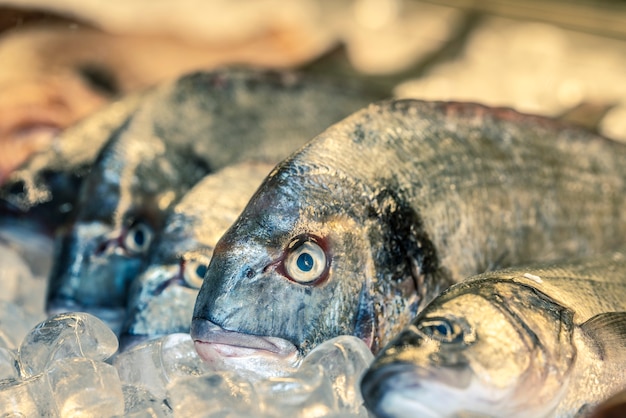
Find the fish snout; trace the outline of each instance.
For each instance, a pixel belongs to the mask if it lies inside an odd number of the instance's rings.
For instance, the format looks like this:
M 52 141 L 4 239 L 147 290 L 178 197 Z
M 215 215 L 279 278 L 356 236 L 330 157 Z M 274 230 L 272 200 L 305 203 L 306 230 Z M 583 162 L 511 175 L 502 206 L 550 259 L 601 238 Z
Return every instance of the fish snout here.
M 278 337 L 260 336 L 227 330 L 215 323 L 203 318 L 193 317 L 190 333 L 197 352 L 201 359 L 215 369 L 230 370 L 245 370 L 266 377 L 283 375 L 292 372 L 302 359 L 296 346 L 287 340 Z
M 409 363 L 399 362 L 379 366 L 375 364 L 368 369 L 361 379 L 360 386 L 362 396 L 364 400 L 365 407 L 377 417 L 387 417 L 396 416 L 389 413 L 387 405 L 388 403 L 387 398 L 391 395 L 399 392 L 404 393 L 411 393 L 419 390 L 421 386 L 413 365 Z

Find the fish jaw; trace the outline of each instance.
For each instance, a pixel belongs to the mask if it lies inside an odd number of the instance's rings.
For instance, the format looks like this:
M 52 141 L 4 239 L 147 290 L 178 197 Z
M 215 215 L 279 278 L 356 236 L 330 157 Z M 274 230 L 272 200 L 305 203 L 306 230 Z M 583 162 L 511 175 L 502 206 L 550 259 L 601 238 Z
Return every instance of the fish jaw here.
M 489 397 L 484 397 L 485 389 L 480 382 L 474 379 L 465 387 L 453 387 L 444 383 L 437 381 L 436 372 L 418 368 L 408 363 L 395 363 L 369 370 L 364 376 L 361 390 L 366 407 L 377 417 L 392 418 L 408 418 L 417 417 L 434 418 L 445 417 L 492 418 L 503 417 L 522 418 L 527 416 L 540 417 L 548 416 L 549 412 L 536 414 L 525 409 L 519 410 L 502 408 L 498 403 L 492 403 Z M 499 398 L 504 397 L 500 391 L 492 396 Z
M 443 411 L 434 409 L 422 401 L 423 396 L 418 396 L 419 392 L 424 390 L 418 377 L 418 372 L 413 365 L 406 363 L 394 363 L 379 368 L 369 369 L 363 377 L 361 385 L 361 391 L 365 405 L 376 417 L 393 418 L 408 418 L 415 417 L 436 418 L 444 416 Z
M 189 332 L 194 304 L 199 290 L 182 285 L 185 284 L 180 276 L 181 264 L 152 265 L 133 281 L 129 294 L 127 308 L 127 316 L 122 332 L 122 337 L 131 339 L 140 338 L 152 338 L 173 333 Z
M 194 318 L 191 327 L 191 336 L 198 354 L 204 362 L 219 370 L 241 370 L 247 373 L 251 372 L 263 377 L 280 376 L 293 371 L 301 363 L 302 357 L 294 344 L 282 338 L 265 336 L 259 336 L 226 330 L 213 322 L 203 319 Z

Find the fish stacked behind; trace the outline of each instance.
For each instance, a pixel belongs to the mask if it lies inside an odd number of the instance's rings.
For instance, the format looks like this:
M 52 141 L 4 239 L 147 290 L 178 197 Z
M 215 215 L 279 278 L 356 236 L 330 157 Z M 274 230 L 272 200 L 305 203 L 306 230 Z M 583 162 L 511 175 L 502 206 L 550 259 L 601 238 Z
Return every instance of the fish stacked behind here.
M 400 100 L 373 104 L 332 126 L 278 166 L 264 182 L 234 225 L 228 230 L 217 245 L 195 307 L 191 333 L 204 360 L 242 362 L 253 353 L 273 361 L 295 361 L 323 341 L 344 334 L 359 336 L 376 352 L 413 319 L 416 313 L 446 287 L 471 275 L 501 266 L 604 252 L 623 243 L 626 232 L 626 146 L 552 120 L 471 104 Z
M 45 150 L 34 155 L 0 184 L 0 213 L 3 219 L 18 220 L 41 228 L 49 234 L 53 234 L 56 229 L 64 226 L 71 221 L 78 197 L 78 189 L 83 178 L 88 174 L 100 151 L 123 122 L 133 114 L 142 101 L 148 100 L 153 91 L 149 90 L 141 94 L 128 96 L 114 103 L 74 126 L 67 129 L 56 138 L 51 146 Z
M 366 406 L 379 417 L 442 417 L 478 414 L 497 417 L 573 417 L 580 411 L 586 411 L 616 391 L 626 389 L 626 256 L 624 252 L 543 266 L 514 268 L 479 275 L 451 287 L 430 303 L 379 355 L 363 378 L 361 386 Z
M 285 73 L 249 70 L 222 70 L 213 72 L 192 74 L 156 89 L 125 115 L 105 141 L 100 135 L 97 142 L 81 161 L 86 162 L 88 172 L 72 183 L 73 188 L 61 187 L 71 198 L 71 226 L 60 231 L 49 287 L 48 313 L 77 310 L 92 312 L 105 320 L 115 329 L 119 328 L 124 309 L 129 281 L 140 271 L 152 239 L 161 227 L 167 209 L 206 174 L 238 161 L 251 160 L 276 163 L 327 126 L 372 101 L 375 97 L 358 87 Z M 3 189 L 8 200 L 25 191 L 25 210 L 34 207 L 51 196 L 30 196 L 31 185 L 24 182 L 23 170 Z M 48 167 L 41 167 L 48 160 L 35 157 L 40 163 L 27 165 L 41 175 L 30 175 L 48 186 Z M 53 173 L 55 178 L 74 180 L 75 176 L 66 177 L 62 171 Z M 80 150 L 85 145 L 73 144 Z
M 157 236 L 149 252 L 147 267 L 132 283 L 127 308 L 127 315 L 119 342 L 124 348 L 139 341 L 178 332 L 189 332 L 194 303 L 215 246 L 221 236 L 235 220 L 261 182 L 274 166 L 270 164 L 249 162 L 243 162 L 223 169 L 206 177 L 185 194 L 181 200 L 170 211 L 164 223 L 163 230 Z

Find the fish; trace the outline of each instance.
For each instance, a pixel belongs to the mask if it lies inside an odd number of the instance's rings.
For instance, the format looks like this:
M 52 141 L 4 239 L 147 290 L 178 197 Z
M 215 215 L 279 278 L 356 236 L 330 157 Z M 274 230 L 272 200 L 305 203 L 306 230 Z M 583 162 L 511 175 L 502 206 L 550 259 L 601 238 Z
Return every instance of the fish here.
M 616 248 L 626 238 L 625 189 L 626 145 L 550 119 L 472 103 L 436 102 L 407 99 L 373 103 L 327 129 L 281 163 L 268 176 L 237 219 L 216 246 L 195 305 L 190 333 L 201 358 L 208 362 L 237 363 L 262 359 L 267 367 L 297 364 L 314 346 L 342 334 L 360 337 L 376 353 L 414 317 L 422 307 L 447 287 L 469 276 L 502 267 L 600 253 Z
M 72 215 L 77 204 L 78 195 L 77 191 L 97 158 L 98 154 L 122 123 L 134 113 L 142 100 L 147 100 L 153 91 L 147 91 L 130 95 L 112 103 L 101 110 L 59 133 L 48 148 L 31 156 L 26 162 L 13 171 L 4 181 L 0 181 L 0 215 L 3 219 L 30 225 L 40 229 L 49 236 L 54 236 L 56 230 L 67 226 L 72 220 Z
M 47 304 L 48 314 L 70 311 L 84 311 L 95 315 L 107 323 L 114 331 L 119 332 L 123 321 L 130 282 L 140 273 L 152 241 L 162 226 L 169 207 L 206 174 L 240 161 L 251 160 L 276 163 L 320 131 L 373 100 L 363 87 L 285 72 L 248 69 L 224 69 L 210 72 L 196 72 L 160 87 L 151 100 L 144 102 L 118 129 L 100 152 L 89 173 L 82 181 L 72 226 L 57 234 L 55 261 L 49 277 Z
M 572 259 L 535 266 L 522 266 L 480 274 L 452 286 L 437 297 L 379 353 L 361 381 L 361 391 L 367 408 L 378 417 L 449 417 L 453 416 L 560 417 L 587 416 L 586 412 L 613 393 L 626 387 L 626 255 L 623 251 L 578 259 Z
M 191 189 L 170 209 L 162 229 L 157 236 L 147 255 L 147 266 L 141 274 L 133 280 L 129 292 L 126 316 L 120 338 L 120 352 L 144 340 L 174 333 L 189 333 L 194 304 L 217 241 L 236 219 L 260 184 L 275 165 L 266 163 L 247 161 L 229 166 L 204 178 Z

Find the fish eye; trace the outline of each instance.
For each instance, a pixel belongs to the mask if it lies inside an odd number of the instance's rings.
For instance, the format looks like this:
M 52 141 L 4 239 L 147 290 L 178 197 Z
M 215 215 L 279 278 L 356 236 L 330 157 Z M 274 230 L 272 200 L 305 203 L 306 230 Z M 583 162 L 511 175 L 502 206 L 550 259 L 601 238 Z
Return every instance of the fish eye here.
M 283 263 L 284 272 L 287 278 L 297 283 L 309 285 L 318 283 L 327 276 L 329 265 L 330 264 L 326 252 L 320 243 L 320 239 L 310 235 L 305 235 L 294 238 L 287 248 L 287 253 Z
M 153 234 L 152 229 L 144 223 L 139 222 L 132 225 L 127 231 L 124 238 L 124 247 L 130 252 L 139 254 L 140 253 L 145 253 L 148 249 L 152 240 Z
M 455 321 L 445 318 L 433 318 L 421 323 L 418 328 L 426 335 L 433 339 L 443 343 L 458 343 L 464 341 L 464 331 L 462 326 Z
M 190 287 L 194 289 L 200 289 L 203 282 L 205 276 L 208 270 L 208 266 L 200 261 L 190 260 L 185 263 L 184 269 L 183 278 L 186 284 Z

